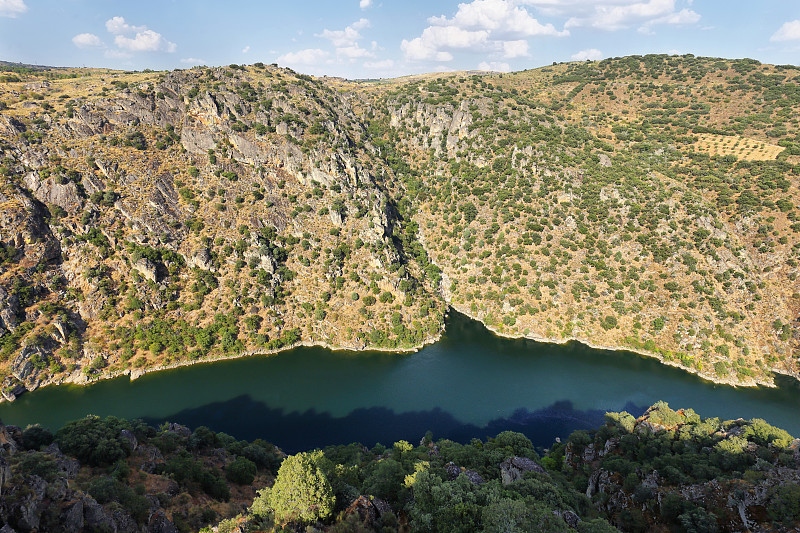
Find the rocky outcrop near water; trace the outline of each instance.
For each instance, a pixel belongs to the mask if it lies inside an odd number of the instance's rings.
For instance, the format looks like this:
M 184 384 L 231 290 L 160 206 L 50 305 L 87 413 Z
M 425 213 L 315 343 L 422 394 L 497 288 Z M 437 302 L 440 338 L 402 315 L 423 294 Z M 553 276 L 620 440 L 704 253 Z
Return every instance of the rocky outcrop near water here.
M 83 490 L 76 488 L 76 479 L 83 466 L 75 459 L 64 455 L 55 442 L 39 449 L 34 443 L 33 430 L 25 430 L 0 423 L 0 505 L 0 517 L 4 530 L 21 532 L 36 531 L 61 531 L 78 533 L 84 531 L 141 532 L 154 532 L 177 531 L 175 527 L 158 507 L 149 511 L 149 518 L 140 525 L 125 509 L 118 506 L 103 506 Z
M 609 428 L 599 430 L 592 439 L 585 439 L 586 434 L 574 434 L 563 449 L 565 467 L 571 471 L 580 470 L 587 472 L 586 494 L 604 514 L 615 519 L 615 524 L 625 530 L 666 519 L 685 527 L 704 527 L 719 531 L 793 531 L 790 518 L 783 524 L 782 504 L 800 485 L 800 441 L 760 420 L 746 421 L 741 419 L 724 422 L 714 419 L 701 420 L 691 409 L 674 411 L 662 402 L 652 407 L 638 420 L 625 413 L 615 415 L 609 419 Z M 766 517 L 773 521 L 771 525 L 763 523 Z

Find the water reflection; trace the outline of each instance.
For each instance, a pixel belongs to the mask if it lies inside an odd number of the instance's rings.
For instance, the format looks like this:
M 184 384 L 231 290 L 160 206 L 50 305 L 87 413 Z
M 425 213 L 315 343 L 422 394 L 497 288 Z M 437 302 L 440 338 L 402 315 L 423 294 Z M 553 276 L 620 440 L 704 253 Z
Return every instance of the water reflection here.
M 37 422 L 56 430 L 66 421 L 90 414 L 177 421 L 191 426 L 205 425 L 241 438 L 264 438 L 292 450 L 339 442 L 390 443 L 400 439 L 419 439 L 429 428 L 438 437 L 463 441 L 511 429 L 523 432 L 540 445 L 548 445 L 555 436 L 566 437 L 572 430 L 597 427 L 606 411 L 626 410 L 637 415 L 657 400 L 664 400 L 674 407 L 692 407 L 703 416 L 762 418 L 795 434 L 800 434 L 800 382 L 781 377 L 779 389 L 741 389 L 711 384 L 685 372 L 630 353 L 596 350 L 579 343 L 557 345 L 497 338 L 478 323 L 454 312 L 448 319 L 447 333 L 441 341 L 415 354 L 333 352 L 319 348 L 300 348 L 269 357 L 254 357 L 192 366 L 147 375 L 130 383 L 126 376 L 85 387 L 66 386 L 50 387 L 24 395 L 12 404 L 0 404 L 0 418 L 7 423 L 23 425 Z

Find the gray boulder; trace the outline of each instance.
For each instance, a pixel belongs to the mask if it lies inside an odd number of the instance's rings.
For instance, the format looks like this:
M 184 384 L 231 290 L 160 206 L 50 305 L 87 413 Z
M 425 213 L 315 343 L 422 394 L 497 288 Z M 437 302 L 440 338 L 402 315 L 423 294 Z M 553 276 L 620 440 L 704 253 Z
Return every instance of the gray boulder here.
M 78 533 L 84 530 L 84 508 L 82 500 L 77 500 L 62 511 L 60 518 L 61 525 L 63 533 Z
M 7 330 L 13 332 L 15 331 L 18 324 L 19 302 L 17 296 L 8 292 L 0 285 L 0 334 L 4 333 Z
M 124 429 L 120 432 L 120 437 L 124 439 L 128 444 L 132 452 L 136 450 L 138 445 L 138 441 L 135 435 L 130 430 Z
M 565 521 L 570 528 L 577 529 L 578 525 L 581 521 L 580 517 L 577 514 L 570 510 L 557 510 L 552 513 Z
M 139 529 L 135 520 L 123 509 L 119 508 L 115 508 L 111 513 L 111 517 L 115 524 L 117 533 L 137 533 Z
M 501 463 L 500 467 L 502 483 L 506 485 L 523 478 L 525 472 L 532 471 L 542 473 L 547 473 L 539 464 L 529 458 L 521 457 L 513 457 L 507 459 Z
M 82 502 L 84 514 L 84 522 L 86 529 L 94 531 L 115 531 L 115 522 L 105 509 L 95 500 L 89 496 L 84 496 Z
M 167 431 L 175 433 L 183 437 L 189 438 L 192 434 L 191 430 L 187 427 L 176 423 L 169 423 L 167 426 Z
M 148 531 L 151 533 L 178 533 L 178 531 L 174 524 L 169 520 L 163 510 L 160 509 L 151 515 L 148 525 Z
M 13 492 L 15 497 L 8 497 L 9 501 L 15 502 L 9 505 L 8 510 L 13 522 L 21 529 L 26 530 L 33 530 L 38 529 L 40 524 L 41 514 L 44 508 L 43 503 L 46 494 L 47 482 L 43 479 L 35 475 L 30 475 L 25 480 L 25 490 L 17 486 Z

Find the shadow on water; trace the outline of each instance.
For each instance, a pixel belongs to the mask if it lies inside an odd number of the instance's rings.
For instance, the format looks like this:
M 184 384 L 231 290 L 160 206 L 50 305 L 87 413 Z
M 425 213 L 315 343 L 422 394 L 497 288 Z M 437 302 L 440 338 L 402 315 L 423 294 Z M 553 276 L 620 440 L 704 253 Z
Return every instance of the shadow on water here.
M 702 417 L 761 418 L 796 435 L 800 433 L 800 381 L 778 377 L 779 389 L 739 388 L 716 385 L 652 359 L 621 351 L 596 350 L 575 341 L 562 345 L 496 337 L 481 324 L 455 312 L 450 314 L 443 339 L 413 354 L 332 351 L 316 347 L 300 347 L 269 357 L 248 357 L 152 373 L 134 381 L 121 377 L 85 386 L 52 386 L 22 396 L 16 402 L 0 404 L 0 420 L 17 425 L 39 423 L 55 431 L 69 421 L 91 414 L 183 423 L 190 427 L 204 425 L 243 439 L 265 438 L 290 451 L 336 443 L 390 444 L 396 441 L 419 439 L 430 429 L 436 437 L 463 442 L 511 430 L 526 434 L 538 446 L 549 446 L 555 437 L 564 437 L 576 429 L 592 429 L 602 424 L 604 412 L 626 410 L 637 416 L 656 401 L 663 400 L 675 408 L 694 408 Z
M 399 413 L 384 407 L 358 408 L 343 418 L 311 410 L 301 413 L 288 413 L 254 400 L 247 394 L 227 401 L 213 403 L 182 411 L 169 416 L 144 419 L 152 425 L 169 421 L 179 423 L 192 428 L 203 425 L 215 431 L 222 431 L 240 439 L 251 440 L 265 437 L 288 453 L 332 445 L 359 442 L 368 446 L 378 442 L 388 446 L 399 440 L 422 438 L 428 430 L 432 430 L 436 439 L 443 438 L 465 443 L 474 438 L 492 437 L 503 431 L 509 430 L 525 434 L 538 447 L 549 447 L 557 437 L 565 438 L 575 430 L 596 428 L 603 423 L 606 410 L 576 410 L 570 401 L 559 401 L 545 408 L 533 411 L 523 408 L 516 409 L 511 416 L 490 421 L 485 427 L 460 422 L 452 415 L 437 407 L 430 410 Z M 624 409 L 636 416 L 641 415 L 647 408 L 630 404 Z

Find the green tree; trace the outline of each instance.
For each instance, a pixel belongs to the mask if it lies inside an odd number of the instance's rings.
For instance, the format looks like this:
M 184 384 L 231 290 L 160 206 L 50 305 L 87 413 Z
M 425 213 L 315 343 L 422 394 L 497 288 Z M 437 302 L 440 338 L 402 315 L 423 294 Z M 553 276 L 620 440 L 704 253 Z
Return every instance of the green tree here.
M 122 429 L 131 429 L 131 425 L 126 421 L 113 417 L 102 419 L 96 416 L 90 415 L 83 419 L 69 422 L 56 433 L 55 440 L 63 452 L 77 458 L 82 462 L 95 466 L 111 464 L 130 455 L 131 450 L 129 442 L 120 436 Z
M 257 468 L 255 463 L 248 459 L 242 456 L 238 457 L 226 467 L 226 476 L 228 480 L 234 483 L 242 485 L 248 485 L 252 484 L 257 472 Z
M 268 495 L 268 506 L 273 510 L 276 522 L 284 523 L 293 522 L 301 522 L 308 523 L 329 517 L 333 511 L 335 500 L 330 483 L 318 464 L 324 456 L 321 451 L 301 453 L 287 457 L 281 465 L 274 485 Z

